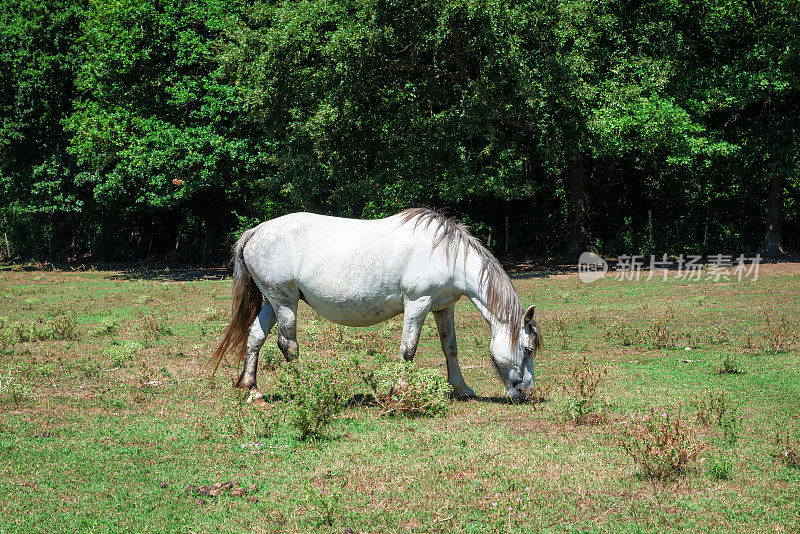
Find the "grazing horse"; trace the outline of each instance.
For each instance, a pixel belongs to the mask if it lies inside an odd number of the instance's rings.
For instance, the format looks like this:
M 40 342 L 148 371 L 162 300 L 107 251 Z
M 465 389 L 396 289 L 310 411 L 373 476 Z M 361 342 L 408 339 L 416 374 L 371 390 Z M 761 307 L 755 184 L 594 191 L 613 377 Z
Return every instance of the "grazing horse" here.
M 453 308 L 462 295 L 470 299 L 491 327 L 490 353 L 510 399 L 522 400 L 533 385 L 533 354 L 541 339 L 534 317 L 535 305 L 525 311 L 511 281 L 495 257 L 460 223 L 429 209 L 414 208 L 380 220 L 361 220 L 332 217 L 300 212 L 270 220 L 244 232 L 233 248 L 234 267 L 232 317 L 212 360 L 216 369 L 226 352 L 236 353 L 245 365 L 235 386 L 253 390 L 250 400 L 262 397 L 257 389 L 256 374 L 259 351 L 273 326 L 278 325 L 278 345 L 288 362 L 297 358 L 296 324 L 298 300 L 303 300 L 321 316 L 345 326 L 370 326 L 404 313 L 400 352 L 405 361 L 413 360 L 426 314 L 433 312 L 447 365 L 448 380 L 457 398 L 475 397 L 475 393 L 465 382 L 458 363 Z

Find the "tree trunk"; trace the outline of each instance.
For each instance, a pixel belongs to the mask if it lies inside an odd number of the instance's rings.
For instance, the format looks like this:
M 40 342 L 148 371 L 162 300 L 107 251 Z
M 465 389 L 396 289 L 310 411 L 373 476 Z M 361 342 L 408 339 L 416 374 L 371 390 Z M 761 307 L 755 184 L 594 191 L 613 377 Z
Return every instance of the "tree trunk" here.
M 590 249 L 589 242 L 589 233 L 587 229 L 588 208 L 585 187 L 587 176 L 587 167 L 586 156 L 582 154 L 577 154 L 569 161 L 567 172 L 568 200 L 568 218 L 567 241 L 564 253 L 565 260 L 571 262 L 577 262 L 580 254 Z
M 782 243 L 783 211 L 783 194 L 785 182 L 785 176 L 779 172 L 775 172 L 771 178 L 766 221 L 766 234 L 763 242 L 758 252 L 765 257 L 776 257 L 784 254 Z

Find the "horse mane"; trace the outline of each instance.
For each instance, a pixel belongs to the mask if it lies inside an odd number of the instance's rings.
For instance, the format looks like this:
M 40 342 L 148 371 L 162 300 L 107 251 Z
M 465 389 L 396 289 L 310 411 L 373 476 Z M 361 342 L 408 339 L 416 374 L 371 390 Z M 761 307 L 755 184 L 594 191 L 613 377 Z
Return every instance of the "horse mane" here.
M 524 315 L 522 304 L 507 274 L 498 261 L 484 245 L 470 233 L 468 227 L 461 222 L 447 217 L 440 212 L 426 208 L 411 208 L 399 213 L 403 224 L 413 221 L 415 229 L 421 225 L 426 228 L 436 224 L 432 251 L 442 244 L 445 248 L 445 254 L 448 261 L 451 255 L 455 258 L 462 246 L 466 254 L 470 252 L 477 254 L 481 261 L 481 267 L 479 277 L 479 289 L 486 288 L 486 305 L 500 323 L 508 327 L 513 345 L 517 344 Z

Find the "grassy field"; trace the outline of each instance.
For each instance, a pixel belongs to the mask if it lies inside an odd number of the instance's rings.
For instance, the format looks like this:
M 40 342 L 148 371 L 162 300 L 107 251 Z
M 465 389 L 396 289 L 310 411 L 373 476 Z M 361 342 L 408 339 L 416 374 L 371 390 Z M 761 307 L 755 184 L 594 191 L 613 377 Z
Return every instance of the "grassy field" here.
M 466 299 L 457 306 L 459 350 L 465 378 L 482 399 L 449 403 L 447 415 L 430 418 L 381 418 L 368 401 L 370 393 L 354 368 L 347 377 L 353 402 L 330 426 L 324 439 L 300 441 L 291 427 L 271 427 L 274 420 L 242 401 L 244 394 L 229 387 L 239 367 L 223 364 L 214 380 L 203 369 L 226 323 L 231 280 L 216 273 L 165 270 L 102 272 L 0 271 L 0 532 L 130 531 L 209 532 L 533 532 L 798 531 L 800 527 L 800 470 L 780 460 L 800 434 L 800 352 L 796 335 L 800 312 L 800 269 L 786 264 L 767 266 L 758 280 L 724 283 L 678 281 L 621 282 L 608 279 L 585 285 L 573 274 L 520 274 L 511 276 L 525 305 L 535 302 L 546 345 L 535 362 L 537 384 L 550 392 L 541 404 L 512 405 L 502 402 L 503 390 L 488 357 L 489 329 Z M 705 444 L 683 477 L 662 482 L 647 478 L 620 442 L 652 407 L 657 417 L 680 408 L 693 436 Z M 401 318 L 370 329 L 349 329 L 327 323 L 307 308 L 300 309 L 300 351 L 347 362 L 356 355 L 366 370 L 398 358 Z M 574 424 L 576 377 L 605 368 L 608 372 L 596 390 L 593 424 Z M 445 371 L 433 321 L 429 316 L 415 364 Z M 244 495 L 198 495 L 189 487 L 234 481 L 251 490 Z M 259 377 L 265 396 L 280 399 L 269 365 L 262 365 Z M 266 363 L 281 366 L 273 334 L 261 354 Z M 719 409 L 720 395 L 724 400 L 722 422 L 704 424 L 703 415 Z M 791 441 L 776 446 L 776 430 Z

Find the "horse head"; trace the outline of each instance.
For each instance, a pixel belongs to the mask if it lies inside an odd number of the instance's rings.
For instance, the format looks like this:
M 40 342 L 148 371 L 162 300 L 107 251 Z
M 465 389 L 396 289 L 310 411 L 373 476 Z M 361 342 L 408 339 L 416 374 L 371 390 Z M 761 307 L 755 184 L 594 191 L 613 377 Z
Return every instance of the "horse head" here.
M 535 305 L 527 309 L 520 324 L 511 328 L 520 328 L 515 337 L 508 329 L 493 336 L 490 346 L 490 350 L 496 367 L 506 388 L 506 396 L 513 401 L 524 401 L 534 384 L 533 359 L 536 350 L 541 346 L 541 336 L 539 327 L 534 318 Z

